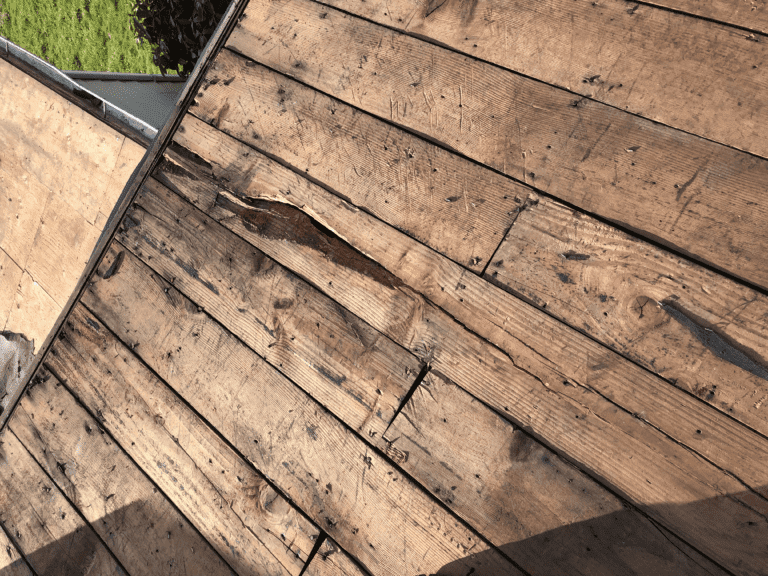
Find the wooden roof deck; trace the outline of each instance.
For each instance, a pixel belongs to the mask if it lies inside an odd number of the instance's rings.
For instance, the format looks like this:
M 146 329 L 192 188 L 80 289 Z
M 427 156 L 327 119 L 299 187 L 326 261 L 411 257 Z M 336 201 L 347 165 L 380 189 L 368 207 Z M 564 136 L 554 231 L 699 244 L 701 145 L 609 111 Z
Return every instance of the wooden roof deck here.
M 0 469 L 0 543 L 9 551 L 0 574 L 216 574 L 325 575 L 511 574 L 766 575 L 768 567 L 768 196 L 768 117 L 760 90 L 768 85 L 768 10 L 761 3 L 569 1 L 245 0 L 235 2 L 170 121 L 131 187 L 137 190 L 110 242 L 2 434 Z

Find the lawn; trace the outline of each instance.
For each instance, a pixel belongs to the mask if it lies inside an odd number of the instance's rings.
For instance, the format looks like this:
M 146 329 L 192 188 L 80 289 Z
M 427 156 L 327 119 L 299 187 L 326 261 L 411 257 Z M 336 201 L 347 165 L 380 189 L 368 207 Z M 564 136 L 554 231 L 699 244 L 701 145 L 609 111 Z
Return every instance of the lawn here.
M 145 73 L 160 74 L 160 69 L 153 64 L 151 48 L 146 42 L 139 44 L 130 26 L 134 1 L 130 0 L 0 0 L 0 35 L 62 70 L 70 70 Z

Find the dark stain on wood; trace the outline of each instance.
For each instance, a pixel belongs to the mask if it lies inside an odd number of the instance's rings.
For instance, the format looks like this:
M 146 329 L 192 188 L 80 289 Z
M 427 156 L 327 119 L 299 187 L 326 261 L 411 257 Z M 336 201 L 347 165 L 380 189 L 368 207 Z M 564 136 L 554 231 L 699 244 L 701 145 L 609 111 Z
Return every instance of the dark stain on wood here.
M 571 260 L 582 261 L 587 260 L 591 257 L 586 254 L 577 253 L 573 251 L 569 251 L 562 254 L 563 257 L 567 260 Z
M 516 430 L 510 447 L 510 457 L 513 462 L 526 462 L 537 444 L 530 436 L 519 430 Z
M 364 256 L 298 209 L 285 203 L 239 197 L 242 201 L 252 207 L 247 208 L 233 202 L 220 194 L 216 200 L 215 205 L 239 216 L 248 231 L 268 239 L 282 240 L 308 247 L 323 254 L 328 260 L 351 270 L 362 274 L 391 289 L 406 285 L 401 280 L 374 261 Z
M 342 374 L 343 375 L 335 375 L 330 372 L 327 368 L 321 365 L 316 365 L 315 367 L 318 372 L 327 379 L 335 384 L 340 386 L 342 384 L 346 381 L 346 376 Z
M 708 323 L 680 306 L 672 297 L 659 303 L 664 310 L 675 320 L 683 326 L 699 341 L 716 356 L 763 379 L 768 380 L 768 368 L 761 364 L 759 355 L 754 351 L 743 346 L 719 331 L 717 327 Z
M 124 260 L 125 254 L 125 250 L 119 252 L 110 266 L 101 278 L 105 279 L 105 280 L 110 278 L 117 274 Z
M 294 300 L 287 298 L 282 298 L 277 300 L 273 304 L 274 309 L 286 309 L 294 305 Z

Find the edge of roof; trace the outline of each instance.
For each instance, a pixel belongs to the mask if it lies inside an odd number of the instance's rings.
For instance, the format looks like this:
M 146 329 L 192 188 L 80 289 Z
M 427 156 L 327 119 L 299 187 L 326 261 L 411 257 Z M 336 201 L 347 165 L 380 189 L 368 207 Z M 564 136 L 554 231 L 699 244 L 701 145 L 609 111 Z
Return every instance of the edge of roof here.
M 231 0 L 228 8 L 202 52 L 177 101 L 176 105 L 164 125 L 150 142 L 143 158 L 129 178 L 119 199 L 113 209 L 79 280 L 57 320 L 25 374 L 14 398 L 0 417 L 0 433 L 14 412 L 20 397 L 29 386 L 38 370 L 44 363 L 47 354 L 85 288 L 90 277 L 96 270 L 117 230 L 118 226 L 130 205 L 162 157 L 200 88 L 209 68 L 241 18 L 249 0 Z M 49 80 L 45 83 L 70 100 L 75 101 L 63 92 L 62 86 Z M 22 64 L 19 68 L 26 72 L 30 69 L 48 79 L 25 61 L 13 58 Z M 0 57 L 15 63 L 0 47 Z M 85 109 L 98 117 L 92 110 L 94 106 L 88 100 Z M 58 73 L 57 69 L 37 58 L 41 62 Z M 29 74 L 38 79 L 36 74 Z
M 65 72 L 60 70 L 0 35 L 0 57 L 97 118 L 148 149 L 159 132 L 147 123 L 114 105 L 77 83 Z
M 116 81 L 149 82 L 185 82 L 185 79 L 178 75 L 166 74 L 167 75 L 157 74 L 127 73 L 101 72 L 87 71 L 67 70 L 63 70 L 63 74 L 74 80 L 93 80 Z

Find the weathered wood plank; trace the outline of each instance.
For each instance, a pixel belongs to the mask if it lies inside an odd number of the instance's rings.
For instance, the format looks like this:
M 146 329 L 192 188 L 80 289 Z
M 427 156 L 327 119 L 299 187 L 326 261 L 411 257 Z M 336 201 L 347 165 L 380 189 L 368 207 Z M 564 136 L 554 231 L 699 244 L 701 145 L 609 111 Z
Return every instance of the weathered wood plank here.
M 471 525 L 520 564 L 529 574 L 669 574 L 726 574 L 710 562 L 696 562 L 691 559 L 692 550 L 684 545 L 674 545 L 645 517 L 627 506 L 592 479 L 495 413 L 437 372 L 429 372 L 384 435 L 396 452 L 405 456 L 398 462 L 402 468 L 446 503 Z
M 13 433 L 6 428 L 0 435 L 0 522 L 33 569 L 40 576 L 58 574 L 90 576 L 126 576 L 124 572 L 88 524 L 82 519 L 25 449 Z
M 24 560 L 19 551 L 4 531 L 2 526 L 0 526 L 0 573 L 3 576 L 34 576 L 25 560 Z
M 519 215 L 497 252 L 484 277 L 515 293 L 628 357 L 768 437 L 768 297 L 630 236 L 555 202 L 543 198 Z M 641 411 L 641 405 L 619 402 L 629 409 Z
M 346 552 L 330 539 L 326 538 L 322 543 L 315 556 L 307 565 L 306 576 L 369 576 L 358 567 Z
M 62 332 L 64 338 L 56 342 L 46 361 L 91 412 L 102 418 L 101 424 L 161 489 L 238 574 L 298 575 L 312 547 L 312 538 L 318 531 L 268 485 L 265 479 L 241 458 L 176 396 L 143 365 L 79 304 L 71 314 Z
M 468 5 L 460 0 L 421 2 L 417 0 L 378 0 L 362 3 L 356 0 L 329 0 L 330 4 L 385 25 L 435 41 L 464 53 L 669 126 L 766 157 L 768 148 L 762 135 L 768 127 L 768 106 L 755 100 L 768 84 L 768 72 L 763 65 L 768 54 L 768 39 L 727 26 L 641 4 L 627 5 L 626 0 L 546 0 L 482 0 Z M 344 63 L 357 62 L 355 51 L 346 42 L 346 34 L 329 47 L 320 36 L 313 39 L 316 52 L 321 45 L 325 60 L 322 69 L 327 78 L 340 78 L 337 72 Z M 250 2 L 243 27 L 264 31 L 276 26 L 276 35 L 291 38 L 287 29 L 279 30 L 275 23 L 258 20 L 267 5 L 271 11 L 282 7 L 272 0 Z M 300 31 L 289 43 L 291 56 L 283 52 L 284 60 L 305 58 Z M 469 103 L 484 83 L 476 76 L 465 79 L 464 89 Z M 285 13 L 302 20 L 293 4 Z M 362 30 L 355 37 L 367 41 Z M 348 60 L 336 59 L 346 53 Z M 343 46 L 348 52 L 333 49 Z
M 756 463 L 753 450 L 765 451 L 764 439 L 554 319 L 515 298 L 309 182 L 299 185 L 288 169 L 262 159 L 248 161 L 247 167 L 265 166 L 264 176 L 252 180 L 238 192 L 244 199 L 269 198 L 292 203 L 366 253 L 449 313 L 451 317 L 405 285 L 390 289 L 338 263 L 326 260 L 314 250 L 277 241 L 243 224 L 242 217 L 248 218 L 247 203 L 224 190 L 209 213 L 269 256 L 304 277 L 335 300 L 426 361 L 480 399 L 601 480 L 692 545 L 725 566 L 739 566 L 744 573 L 760 573 L 760 561 L 748 557 L 755 543 L 768 536 L 763 498 L 746 490 L 746 485 L 702 459 L 693 450 L 721 460 L 753 479 L 754 489 L 765 492 L 763 463 Z M 219 158 L 211 167 L 222 176 L 242 179 L 243 153 L 248 147 L 221 136 L 219 148 L 205 150 L 216 140 L 210 127 L 207 140 L 186 140 L 192 131 L 185 131 L 183 144 L 204 158 Z M 645 418 L 652 413 L 674 440 L 607 400 L 621 390 L 636 394 L 644 406 Z M 693 514 L 676 507 L 653 507 L 660 503 L 684 503 L 716 499 L 729 525 L 712 521 L 704 508 Z M 712 432 L 707 438 L 695 430 L 728 430 L 728 443 Z M 187 171 L 201 171 L 201 165 L 188 164 Z M 227 204 L 243 203 L 234 214 Z M 282 174 L 286 185 L 274 186 Z M 481 337 L 466 332 L 459 322 Z M 498 345 L 503 352 L 480 338 Z M 202 129 L 204 124 L 189 124 Z
M 414 355 L 377 332 L 268 257 L 154 180 L 150 180 L 136 199 L 117 238 L 155 270 L 245 341 L 249 346 L 351 427 L 367 437 L 381 436 L 419 372 L 421 364 Z M 168 343 L 153 341 L 166 331 L 167 318 L 153 313 L 167 298 L 157 287 L 161 280 L 137 271 L 137 265 L 126 257 L 123 264 L 128 271 L 116 282 L 94 278 L 84 302 L 98 314 L 106 314 L 113 299 L 126 299 L 136 305 L 138 317 L 144 319 L 116 331 L 126 342 L 149 342 L 156 359 L 176 365 L 195 361 L 190 352 L 176 352 Z M 375 264 L 367 262 L 337 240 L 326 236 L 288 211 L 282 214 L 271 211 L 250 223 L 274 236 L 326 250 L 327 257 L 352 263 L 375 277 L 382 275 Z M 224 370 L 227 359 L 223 357 L 209 367 L 212 376 Z M 181 342 L 197 338 L 189 334 L 176 335 Z M 103 263 L 99 271 L 105 276 L 110 265 Z
M 32 382 L 7 423 L 10 429 L 100 536 L 123 566 L 132 576 L 147 575 L 231 575 L 231 571 L 211 547 L 119 447 L 112 442 L 100 426 L 56 379 L 43 371 Z
M 7 253 L 0 247 L 0 331 L 4 330 L 8 318 L 16 298 L 16 293 L 22 279 L 23 271 Z
M 15 294 L 10 313 L 5 326 L 5 330 L 21 334 L 29 340 L 34 340 L 34 353 L 37 354 L 42 344 L 51 331 L 62 309 L 28 273 L 24 272 L 21 277 L 21 281 Z
M 515 357 L 517 364 L 547 382 L 567 380 L 589 387 L 735 475 L 763 494 L 768 462 L 768 444 L 761 437 L 611 351 L 466 270 L 306 180 L 297 180 L 292 172 L 189 115 L 185 119 L 186 131 L 175 138 L 201 157 L 195 163 L 176 153 L 174 169 L 162 165 L 158 175 L 182 195 L 199 196 L 197 183 L 216 181 L 227 187 L 234 185 L 240 197 L 267 199 L 291 203 L 380 264 L 473 331 Z M 241 201 L 224 191 L 218 202 L 206 201 L 211 215 L 265 251 L 271 250 L 291 269 L 322 284 L 322 289 L 341 302 L 342 296 L 372 315 L 371 324 L 387 327 L 383 331 L 410 348 L 419 344 L 418 355 L 428 360 L 428 350 L 420 343 L 421 329 L 410 325 L 421 316 L 422 298 L 365 284 L 361 288 L 359 276 L 341 266 L 335 267 L 333 285 L 319 278 L 316 268 L 306 269 L 306 262 L 316 259 L 308 250 L 299 255 L 291 248 L 278 245 L 239 224 L 225 198 Z M 209 169 L 203 170 L 204 158 L 210 160 Z M 257 179 L 247 175 L 259 173 Z M 731 405 L 723 408 L 730 413 Z
M 727 0 L 709 0 L 705 2 L 698 0 L 643 0 L 643 4 L 648 4 L 676 10 L 690 14 L 700 16 L 727 24 L 743 27 L 764 34 L 768 34 L 768 4 L 763 0 L 743 0 L 739 1 Z
M 255 59 L 357 107 L 399 124 L 539 189 L 763 287 L 768 287 L 768 269 L 766 257 L 768 207 L 763 187 L 768 178 L 768 161 L 660 125 L 514 74 L 491 65 L 360 20 L 308 1 L 292 2 L 287 10 L 277 12 L 283 1 L 259 12 L 262 2 L 249 4 L 250 15 L 232 35 L 229 45 Z M 324 173 L 310 165 L 327 158 L 324 149 L 339 115 L 351 116 L 349 109 L 336 101 L 313 113 L 308 102 L 326 98 L 277 74 L 268 75 L 245 58 L 231 57 L 225 50 L 217 59 L 222 68 L 210 72 L 198 106 L 189 109 L 196 115 L 260 149 L 318 177 Z M 332 161 L 332 187 L 341 191 L 336 174 L 359 163 Z M 363 155 L 366 171 L 383 164 Z M 379 152 L 383 139 L 368 141 L 373 152 Z M 467 190 L 484 188 L 467 180 Z M 354 10 L 364 10 L 369 3 L 355 3 Z M 355 130 L 360 142 L 366 141 L 366 133 Z M 267 128 L 267 138 L 254 138 L 254 129 L 259 136 Z M 341 192 L 361 206 L 349 193 Z M 291 51 L 279 44 L 285 40 Z
M 138 345 L 133 351 L 153 369 L 167 377 L 168 384 L 228 439 L 289 498 L 372 574 L 392 575 L 434 573 L 448 563 L 458 562 L 464 574 L 473 568 L 477 574 L 520 574 L 517 570 L 436 501 L 431 498 L 306 393 L 276 370 L 262 370 L 266 363 L 230 333 L 197 308 L 172 286 L 162 283 L 162 292 L 168 291 L 168 300 L 179 303 L 172 316 L 162 307 L 155 312 L 168 318 L 161 337 L 179 353 L 192 354 L 197 360 L 170 367 L 151 353 L 151 343 Z M 56 370 L 66 370 L 71 377 L 104 388 L 106 379 L 128 379 L 145 388 L 145 379 L 154 381 L 132 353 L 103 327 L 98 331 L 87 322 L 103 322 L 112 329 L 120 329 L 113 324 L 135 318 L 133 306 L 115 302 L 112 316 L 95 320 L 84 313 L 72 318 L 64 343 L 57 343 Z M 208 375 L 211 366 L 219 366 L 223 357 L 235 369 L 217 374 L 214 387 Z M 193 333 L 207 334 L 206 338 L 177 340 L 177 334 Z M 112 406 L 103 407 L 105 417 Z M 113 279 L 120 280 L 121 271 Z
M 339 194 L 414 237 L 477 272 L 482 270 L 514 218 L 515 211 L 525 200 L 527 189 L 506 178 L 417 137 L 257 65 L 226 49 L 219 56 L 191 110 L 196 115 L 276 156 L 310 177 L 331 183 Z
M 38 282 L 60 307 L 64 306 L 75 287 L 86 265 L 101 232 L 59 196 L 54 194 L 50 198 L 42 215 L 35 239 L 27 262 L 26 271 Z
M 3 156 L 0 160 L 0 216 L 0 248 L 13 258 L 19 267 L 24 269 L 33 246 L 43 213 L 51 194 L 50 190 L 33 177 Z

